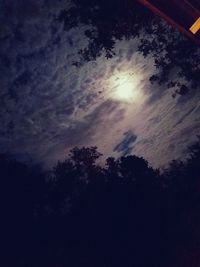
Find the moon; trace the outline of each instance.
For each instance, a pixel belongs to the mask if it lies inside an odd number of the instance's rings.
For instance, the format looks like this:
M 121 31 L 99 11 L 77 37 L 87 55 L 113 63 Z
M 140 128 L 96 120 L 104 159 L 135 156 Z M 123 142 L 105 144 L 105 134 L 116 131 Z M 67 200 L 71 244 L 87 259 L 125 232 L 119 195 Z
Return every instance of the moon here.
M 116 100 L 123 102 L 129 103 L 133 102 L 137 102 L 141 99 L 142 95 L 142 93 L 139 85 L 140 83 L 140 79 L 137 75 L 133 75 L 129 73 L 120 73 L 117 75 L 113 75 L 110 79 L 111 97 Z

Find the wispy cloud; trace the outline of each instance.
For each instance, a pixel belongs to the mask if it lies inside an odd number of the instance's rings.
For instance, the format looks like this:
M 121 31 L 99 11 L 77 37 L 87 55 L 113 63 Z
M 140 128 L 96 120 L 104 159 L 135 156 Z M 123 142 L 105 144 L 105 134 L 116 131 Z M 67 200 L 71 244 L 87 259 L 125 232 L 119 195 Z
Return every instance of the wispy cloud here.
M 180 157 L 184 152 L 187 145 L 193 141 L 200 128 L 199 113 L 200 97 L 198 93 L 182 102 L 171 97 L 171 93 L 163 88 L 150 85 L 148 79 L 155 69 L 151 58 L 143 59 L 136 51 L 137 40 L 121 41 L 116 44 L 116 56 L 107 62 L 103 56 L 94 62 L 90 62 L 79 68 L 72 66 L 72 62 L 77 60 L 79 49 L 87 45 L 87 40 L 84 36 L 84 27 L 75 28 L 66 33 L 62 24 L 55 20 L 57 14 L 69 4 L 69 0 L 53 1 L 36 0 L 16 1 L 8 0 L 0 3 L 1 12 L 0 19 L 1 26 L 0 35 L 0 74 L 1 78 L 0 103 L 0 119 L 1 123 L 0 136 L 0 151 L 11 153 L 23 158 L 29 158 L 43 163 L 48 166 L 63 158 L 71 147 L 78 145 L 97 145 L 106 156 L 111 154 L 120 155 L 132 152 L 145 157 L 155 166 L 166 164 L 171 159 Z M 139 101 L 127 103 L 112 98 L 112 88 L 107 84 L 111 76 L 123 73 L 139 77 L 138 89 L 142 96 Z

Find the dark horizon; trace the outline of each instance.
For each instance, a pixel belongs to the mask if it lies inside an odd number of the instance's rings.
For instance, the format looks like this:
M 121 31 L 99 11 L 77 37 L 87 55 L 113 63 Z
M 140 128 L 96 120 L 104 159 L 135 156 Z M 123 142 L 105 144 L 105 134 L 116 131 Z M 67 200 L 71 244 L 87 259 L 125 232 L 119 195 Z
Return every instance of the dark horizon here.
M 200 257 L 199 251 L 200 231 L 199 201 L 200 141 L 190 147 L 190 157 L 187 162 L 175 161 L 171 162 L 170 167 L 161 174 L 158 170 L 152 169 L 144 159 L 134 156 L 128 156 L 117 159 L 108 158 L 104 167 L 100 167 L 96 162 L 101 155 L 94 147 L 79 149 L 75 147 L 65 161 L 57 163 L 50 173 L 41 173 L 36 169 L 0 156 L 0 192 L 4 207 L 1 211 L 2 219 L 2 242 L 3 246 L 0 264 L 4 267 L 16 266 L 25 267 L 49 267 L 66 266 L 70 267 L 95 266 L 100 267 L 104 266 L 115 267 L 133 266 L 140 267 L 152 266 L 163 267 L 175 266 L 180 267 L 199 267 Z

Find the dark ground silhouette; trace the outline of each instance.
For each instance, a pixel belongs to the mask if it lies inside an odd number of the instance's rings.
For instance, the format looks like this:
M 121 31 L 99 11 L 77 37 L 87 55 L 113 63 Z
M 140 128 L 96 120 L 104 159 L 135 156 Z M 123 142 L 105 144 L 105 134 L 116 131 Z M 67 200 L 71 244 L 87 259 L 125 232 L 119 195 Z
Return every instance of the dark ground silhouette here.
M 86 267 L 114 267 L 121 266 L 132 267 L 199 266 L 200 262 L 200 149 L 200 143 L 198 142 L 190 148 L 190 156 L 186 162 L 178 161 L 171 162 L 170 166 L 162 173 L 150 167 L 145 159 L 134 156 L 122 157 L 118 159 L 108 158 L 105 167 L 99 166 L 95 161 L 101 156 L 96 147 L 84 148 L 74 148 L 65 161 L 59 162 L 49 173 L 41 173 L 36 169 L 10 159 L 3 154 L 0 158 L 1 235 L 2 249 L 1 266 L 60 267 Z

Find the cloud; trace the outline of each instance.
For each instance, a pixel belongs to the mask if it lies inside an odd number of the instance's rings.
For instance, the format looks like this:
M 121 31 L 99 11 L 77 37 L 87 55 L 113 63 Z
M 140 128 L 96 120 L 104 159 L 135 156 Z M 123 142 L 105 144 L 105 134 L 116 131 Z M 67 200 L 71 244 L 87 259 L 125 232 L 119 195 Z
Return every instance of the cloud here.
M 114 151 L 121 153 L 122 153 L 123 156 L 125 156 L 131 153 L 133 148 L 133 144 L 134 144 L 137 138 L 137 136 L 133 133 L 130 131 L 126 132 L 125 131 L 124 136 L 125 136 L 121 142 L 115 146 Z
M 175 123 L 174 127 L 178 126 L 178 125 L 183 123 L 186 118 L 192 114 L 192 113 L 196 108 L 197 107 L 193 107 L 191 108 L 185 113 L 184 113 L 178 121 L 177 123 L 176 121 L 176 125 Z
M 31 149 L 36 140 L 45 142 L 47 136 L 58 133 L 60 127 L 59 125 L 64 119 L 68 121 L 68 124 L 77 104 L 76 91 L 80 91 L 79 84 L 78 71 L 71 65 L 79 48 L 84 46 L 87 42 L 83 34 L 83 29 L 73 29 L 69 32 L 65 32 L 62 24 L 56 22 L 55 17 L 60 10 L 67 7 L 69 1 L 32 1 L 7 1 L 2 4 L 3 16 L 0 17 L 2 27 L 0 36 L 1 40 L 0 51 L 0 56 L 1 90 L 0 95 L 1 99 L 0 112 L 2 126 L 3 128 L 1 136 L 1 150 L 26 152 L 35 153 Z M 74 47 L 70 46 L 73 41 Z
M 11 153 L 22 159 L 28 159 L 41 162 L 46 166 L 50 166 L 66 156 L 68 150 L 74 146 L 95 145 L 107 156 L 111 154 L 118 156 L 133 153 L 146 157 L 155 167 L 165 164 L 173 158 L 177 158 L 183 155 L 185 147 L 193 141 L 199 129 L 200 96 L 198 92 L 189 98 L 179 98 L 173 99 L 170 92 L 149 83 L 148 78 L 156 71 L 151 58 L 145 59 L 136 52 L 137 40 L 121 41 L 116 44 L 115 48 L 116 56 L 108 61 L 103 56 L 92 62 L 87 63 L 81 68 L 73 67 L 72 63 L 78 59 L 78 49 L 86 47 L 88 41 L 84 34 L 85 27 L 74 28 L 66 32 L 62 24 L 55 19 L 58 14 L 69 6 L 69 0 L 54 1 L 50 0 L 25 0 L 17 1 L 9 0 L 0 2 L 1 13 L 0 18 L 1 27 L 0 32 L 0 78 L 1 82 L 0 99 L 0 119 L 1 123 L 0 136 L 0 151 Z M 114 100 L 112 96 L 114 88 L 108 82 L 113 75 L 117 77 L 123 72 L 133 79 L 138 78 L 137 89 L 141 94 L 140 101 L 135 101 L 128 103 Z

